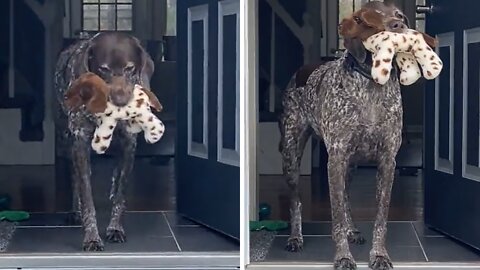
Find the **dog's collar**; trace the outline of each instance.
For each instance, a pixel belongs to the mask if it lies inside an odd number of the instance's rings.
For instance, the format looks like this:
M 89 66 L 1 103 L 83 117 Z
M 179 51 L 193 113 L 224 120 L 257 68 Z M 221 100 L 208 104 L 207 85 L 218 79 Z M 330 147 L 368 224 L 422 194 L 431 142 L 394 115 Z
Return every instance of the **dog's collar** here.
M 345 66 L 348 70 L 357 72 L 363 76 L 364 77 L 370 80 L 373 80 L 371 73 L 372 64 L 371 61 L 367 62 L 366 64 L 362 64 L 358 62 L 354 56 L 347 52 L 346 57 L 344 63 Z M 393 75 L 393 77 L 397 76 L 397 69 L 396 65 L 393 65 L 392 67 L 391 74 L 391 78 Z M 371 54 L 367 52 L 367 58 L 366 56 L 367 61 L 372 59 L 371 58 Z
M 357 72 L 366 78 L 370 80 L 374 80 L 373 79 L 371 75 L 371 65 L 363 65 L 358 62 L 355 58 L 354 56 L 349 53 L 347 53 L 345 60 L 345 64 L 348 70 L 355 71 Z

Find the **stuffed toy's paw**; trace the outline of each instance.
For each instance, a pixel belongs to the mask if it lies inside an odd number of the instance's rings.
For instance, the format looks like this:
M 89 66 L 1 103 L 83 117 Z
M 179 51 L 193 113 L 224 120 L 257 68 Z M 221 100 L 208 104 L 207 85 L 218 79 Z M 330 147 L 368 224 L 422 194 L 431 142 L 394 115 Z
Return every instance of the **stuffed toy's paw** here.
M 424 77 L 430 80 L 436 78 L 442 70 L 443 64 L 441 60 L 428 44 L 424 37 L 432 38 L 427 35 L 414 30 L 409 29 L 406 33 L 396 33 L 384 31 L 376 34 L 366 39 L 363 43 L 366 49 L 372 52 L 372 58 L 373 62 L 371 74 L 373 79 L 378 83 L 383 85 L 389 80 L 394 56 L 397 54 L 396 61 L 400 69 L 400 82 L 405 85 L 411 84 L 417 81 L 420 77 L 418 65 L 419 63 Z
M 405 53 L 397 53 L 396 58 L 396 60 L 397 64 L 400 69 L 400 83 L 403 85 L 410 85 L 414 83 L 422 76 L 421 73 L 420 68 L 415 57 L 411 54 Z

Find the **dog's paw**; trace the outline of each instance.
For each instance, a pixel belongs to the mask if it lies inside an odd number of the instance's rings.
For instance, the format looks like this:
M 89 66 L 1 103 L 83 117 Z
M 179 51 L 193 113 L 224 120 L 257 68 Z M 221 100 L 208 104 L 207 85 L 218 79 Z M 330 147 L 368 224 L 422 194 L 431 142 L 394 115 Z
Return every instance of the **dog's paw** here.
M 303 250 L 303 237 L 290 237 L 287 242 L 285 249 L 286 250 L 290 252 L 298 252 L 302 250 Z
M 83 250 L 86 251 L 103 251 L 104 249 L 104 245 L 101 239 L 93 239 L 95 240 L 84 241 L 83 246 Z
M 387 254 L 387 256 L 377 256 L 370 260 L 369 267 L 374 270 L 388 270 L 393 269 L 393 265 L 390 259 Z
M 334 261 L 334 269 L 337 270 L 354 270 L 358 267 L 357 266 L 353 258 L 341 258 Z
M 126 235 L 123 229 L 118 229 L 108 228 L 106 234 L 106 238 L 108 242 L 115 243 L 122 243 L 126 242 Z
M 366 240 L 363 236 L 361 232 L 357 231 L 349 231 L 347 237 L 348 235 L 348 239 L 349 243 L 354 244 L 361 245 L 365 244 Z

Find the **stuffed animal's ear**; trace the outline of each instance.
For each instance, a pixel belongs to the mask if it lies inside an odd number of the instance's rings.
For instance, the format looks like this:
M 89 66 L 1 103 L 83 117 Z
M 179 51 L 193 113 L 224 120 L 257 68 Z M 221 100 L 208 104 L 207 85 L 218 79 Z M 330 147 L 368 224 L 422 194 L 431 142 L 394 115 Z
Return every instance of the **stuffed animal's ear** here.
M 363 63 L 365 62 L 367 53 L 362 41 L 360 39 L 352 38 L 345 38 L 344 41 L 344 45 L 345 47 L 348 51 L 358 62 Z
M 434 48 L 438 46 L 438 40 L 436 38 L 432 37 L 429 35 L 425 33 L 421 32 L 418 33 L 421 33 L 426 43 L 432 48 Z
M 150 90 L 146 88 L 142 87 L 141 90 L 148 96 L 150 104 L 150 106 L 156 110 L 157 112 L 161 112 L 163 110 L 163 106 L 162 105 L 159 101 L 155 94 Z
M 105 111 L 107 107 L 107 99 L 109 91 L 108 84 L 96 74 L 89 72 L 83 74 L 77 79 L 72 83 L 70 87 L 65 94 L 65 106 L 71 110 L 78 109 L 80 106 L 85 105 L 87 110 L 92 113 L 97 113 Z

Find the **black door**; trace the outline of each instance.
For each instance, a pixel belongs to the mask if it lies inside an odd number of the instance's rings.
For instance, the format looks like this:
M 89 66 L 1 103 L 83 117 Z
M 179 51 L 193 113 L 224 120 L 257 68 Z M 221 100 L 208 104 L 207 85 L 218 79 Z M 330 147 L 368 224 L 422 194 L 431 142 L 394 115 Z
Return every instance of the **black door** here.
M 228 235 L 239 238 L 240 189 L 239 166 L 239 0 L 180 0 L 177 4 L 177 23 L 179 80 L 178 87 L 177 174 L 177 201 L 179 213 Z
M 426 148 L 425 157 L 426 176 L 425 183 L 425 223 L 430 226 L 458 239 L 470 245 L 480 249 L 480 187 L 479 114 L 480 34 L 480 21 L 478 13 L 480 6 L 480 0 L 463 0 L 459 1 L 443 0 L 431 0 L 429 4 L 434 6 L 433 13 L 426 15 L 426 27 L 428 34 L 437 35 L 439 43 L 437 50 L 444 63 L 444 69 L 436 81 L 427 83 L 425 106 L 425 144 Z

